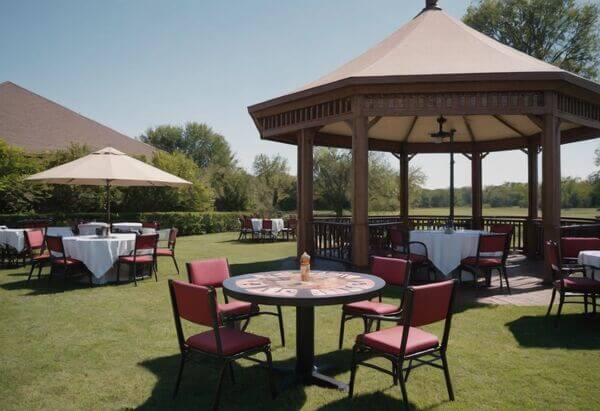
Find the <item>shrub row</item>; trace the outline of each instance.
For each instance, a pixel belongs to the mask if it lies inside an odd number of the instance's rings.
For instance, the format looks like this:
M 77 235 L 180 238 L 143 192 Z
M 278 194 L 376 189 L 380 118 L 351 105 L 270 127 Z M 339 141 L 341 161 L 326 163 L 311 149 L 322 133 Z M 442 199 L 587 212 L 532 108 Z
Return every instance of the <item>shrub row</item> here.
M 112 222 L 127 221 L 157 221 L 162 228 L 178 227 L 180 235 L 192 235 L 240 230 L 238 219 L 241 213 L 235 212 L 149 212 L 147 213 L 112 213 Z M 26 214 L 0 214 L 0 225 L 5 225 L 11 227 L 16 227 L 24 221 L 34 219 L 47 219 L 52 221 L 51 226 L 71 226 L 82 220 L 106 221 L 106 213 L 51 214 L 53 215 L 28 213 Z

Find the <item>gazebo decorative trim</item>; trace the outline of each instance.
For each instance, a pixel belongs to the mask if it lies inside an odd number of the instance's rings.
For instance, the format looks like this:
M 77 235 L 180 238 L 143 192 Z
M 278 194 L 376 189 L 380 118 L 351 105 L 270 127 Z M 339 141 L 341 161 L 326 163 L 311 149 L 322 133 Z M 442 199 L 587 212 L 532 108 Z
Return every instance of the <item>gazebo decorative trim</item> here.
M 436 119 L 442 115 L 448 120 L 448 128 L 457 130 L 452 148 L 453 152 L 467 154 L 472 163 L 473 226 L 480 229 L 482 222 L 482 161 L 487 152 L 519 149 L 528 154 L 530 204 L 528 214 L 529 221 L 537 220 L 538 154 L 542 149 L 543 205 L 543 239 L 558 240 L 560 235 L 560 145 L 600 137 L 600 85 L 503 45 L 479 33 L 443 12 L 434 1 L 426 1 L 426 7 L 419 15 L 374 47 L 332 73 L 294 92 L 248 107 L 262 139 L 298 145 L 298 209 L 299 221 L 298 252 L 311 251 L 313 238 L 312 154 L 314 145 L 352 149 L 352 262 L 357 266 L 367 266 L 369 251 L 368 203 L 368 150 L 391 152 L 399 158 L 400 166 L 401 218 L 408 220 L 408 163 L 416 153 L 447 153 L 450 143 L 434 143 L 428 135 L 437 128 Z M 462 59 L 449 57 L 459 51 Z M 449 64 L 432 64 L 441 59 Z M 529 247 L 536 247 L 533 241 L 528 241 Z

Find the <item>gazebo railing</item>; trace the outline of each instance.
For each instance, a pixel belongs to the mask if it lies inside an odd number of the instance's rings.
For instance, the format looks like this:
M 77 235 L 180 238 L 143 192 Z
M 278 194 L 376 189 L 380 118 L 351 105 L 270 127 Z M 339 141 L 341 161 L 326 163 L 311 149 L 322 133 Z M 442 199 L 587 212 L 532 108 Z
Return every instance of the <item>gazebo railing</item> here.
M 314 245 L 313 254 L 318 257 L 346 262 L 350 262 L 352 258 L 352 232 L 351 217 L 320 216 L 313 219 Z M 511 243 L 511 252 L 525 252 L 528 248 L 528 226 L 530 222 L 527 217 L 503 216 L 490 216 L 483 218 L 483 228 L 489 230 L 494 224 L 510 224 L 514 226 L 514 233 Z M 390 246 L 389 235 L 389 230 L 403 220 L 397 216 L 369 216 L 369 249 L 373 252 Z M 600 236 L 600 225 L 598 219 L 584 218 L 561 218 L 562 236 Z M 439 229 L 445 227 L 448 223 L 448 217 L 440 216 L 419 216 L 409 216 L 409 222 L 416 230 Z M 536 219 L 531 222 L 534 226 L 536 255 L 543 256 L 543 228 L 541 219 Z M 468 216 L 457 216 L 454 221 L 457 228 L 471 229 L 472 225 L 472 218 Z

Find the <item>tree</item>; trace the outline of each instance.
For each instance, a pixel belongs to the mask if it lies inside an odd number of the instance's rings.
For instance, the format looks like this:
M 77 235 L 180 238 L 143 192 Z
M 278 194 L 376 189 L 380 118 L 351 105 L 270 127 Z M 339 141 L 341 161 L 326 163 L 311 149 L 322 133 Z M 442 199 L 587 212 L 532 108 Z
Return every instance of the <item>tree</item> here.
M 253 165 L 254 174 L 257 180 L 257 205 L 264 211 L 271 211 L 280 210 L 280 203 L 285 199 L 289 192 L 289 187 L 294 181 L 293 177 L 289 175 L 289 167 L 286 159 L 279 155 L 270 157 L 264 154 L 260 154 L 255 157 Z
M 220 183 L 213 187 L 215 192 L 215 207 L 221 211 L 241 211 L 250 210 L 254 205 L 252 196 L 253 194 L 252 190 L 254 177 L 249 174 L 242 168 L 233 167 L 231 168 L 220 168 L 213 171 L 213 176 L 211 176 L 211 181 L 219 181 Z
M 29 183 L 24 181 L 25 177 L 36 172 L 40 169 L 38 161 L 26 156 L 22 149 L 10 146 L 4 140 L 0 139 L 0 213 L 14 213 L 31 211 L 44 193 L 34 187 Z
M 462 21 L 477 30 L 505 44 L 537 58 L 588 78 L 597 78 L 600 59 L 600 40 L 599 36 L 600 6 L 597 2 L 585 3 L 574 0 L 481 0 L 469 7 Z
M 337 216 L 341 216 L 344 209 L 350 208 L 349 193 L 351 178 L 352 157 L 350 151 L 331 148 L 316 148 L 314 155 L 313 167 L 314 181 L 314 189 L 317 202 L 317 207 L 321 209 L 333 210 Z
M 145 142 L 170 153 L 177 151 L 184 153 L 194 160 L 200 168 L 206 169 L 212 166 L 225 167 L 231 167 L 235 165 L 235 159 L 231 151 L 229 144 L 223 136 L 217 133 L 210 127 L 206 123 L 188 122 L 185 127 L 166 125 L 159 126 L 155 128 L 149 128 L 146 133 L 140 136 L 140 139 Z

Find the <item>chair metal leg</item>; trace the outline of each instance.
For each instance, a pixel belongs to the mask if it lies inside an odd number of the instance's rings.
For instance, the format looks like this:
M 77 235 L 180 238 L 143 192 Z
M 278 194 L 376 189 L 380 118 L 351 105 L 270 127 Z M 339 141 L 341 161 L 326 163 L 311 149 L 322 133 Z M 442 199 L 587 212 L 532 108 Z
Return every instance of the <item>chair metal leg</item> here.
M 340 324 L 339 341 L 339 348 L 341 351 L 343 344 L 343 340 L 344 336 L 345 326 L 346 317 L 344 312 L 342 312 L 341 320 Z
M 447 359 L 445 351 L 441 353 L 441 356 L 444 373 L 449 399 L 454 402 L 454 396 L 453 389 L 450 376 Z
M 30 272 L 27 280 L 28 284 L 30 282 L 33 272 L 36 266 L 33 262 L 31 265 L 31 267 Z M 38 277 L 39 279 L 39 275 L 38 273 Z
M 184 368 L 185 363 L 186 355 L 185 353 L 182 353 L 180 359 L 180 364 L 179 369 L 173 394 L 173 398 L 175 398 L 178 392 Z
M 561 291 L 560 293 L 560 297 L 558 309 L 555 321 L 555 327 L 559 326 L 558 325 L 562 309 L 564 303 L 564 299 L 565 297 L 564 292 Z
M 228 365 L 230 376 L 232 383 L 234 384 L 236 383 L 235 378 L 233 365 L 233 361 L 230 361 Z
M 399 375 L 399 384 L 401 389 L 402 397 L 404 405 L 404 409 L 407 411 L 409 410 L 408 397 L 405 382 L 403 377 L 402 376 L 402 371 L 403 365 L 401 361 L 400 361 L 398 365 Z
M 412 360 L 409 360 L 408 369 L 407 369 L 405 374 L 404 375 L 404 381 L 407 382 L 408 380 L 408 378 L 412 369 Z
M 506 268 L 504 267 L 503 266 L 501 276 L 503 273 L 506 282 L 507 290 L 509 295 L 511 295 L 511 291 L 510 289 L 508 277 Z
M 270 391 L 273 399 L 276 398 L 277 394 L 277 390 L 273 373 L 272 361 L 272 357 L 271 352 L 269 347 L 267 347 L 265 351 L 267 362 Z
M 155 281 L 158 282 L 158 276 L 157 272 L 156 263 L 153 263 L 150 268 L 150 276 L 152 273 L 152 271 L 154 271 Z
M 133 273 L 134 283 L 137 288 L 137 267 L 135 263 L 133 265 Z
M 218 410 L 222 385 L 225 372 L 226 367 L 227 369 L 228 363 L 230 361 L 225 361 L 220 371 L 219 376 L 218 383 L 217 387 L 213 404 L 213 410 Z
M 588 313 L 588 294 L 586 293 L 584 293 L 584 312 L 586 316 Z
M 394 386 L 398 384 L 398 370 L 397 363 L 393 361 L 392 362 L 392 368 L 393 384 Z
M 550 315 L 552 306 L 553 306 L 554 301 L 556 293 L 556 288 L 553 287 L 552 292 L 550 303 L 548 307 L 548 309 L 546 313 L 546 317 L 548 317 Z
M 348 394 L 350 398 L 353 396 L 354 387 L 356 374 L 357 370 L 357 347 L 356 344 L 353 348 L 352 358 L 351 369 L 351 374 L 350 378 Z
M 279 325 L 280 334 L 282 346 L 285 347 L 285 336 L 283 320 L 281 306 L 277 306 L 278 319 Z
M 177 273 L 178 276 L 180 273 L 176 259 L 174 253 L 173 253 L 172 257 L 174 265 L 175 265 Z

